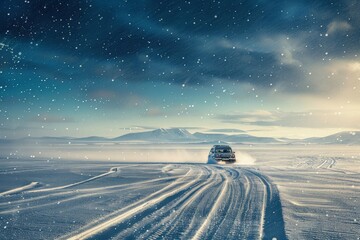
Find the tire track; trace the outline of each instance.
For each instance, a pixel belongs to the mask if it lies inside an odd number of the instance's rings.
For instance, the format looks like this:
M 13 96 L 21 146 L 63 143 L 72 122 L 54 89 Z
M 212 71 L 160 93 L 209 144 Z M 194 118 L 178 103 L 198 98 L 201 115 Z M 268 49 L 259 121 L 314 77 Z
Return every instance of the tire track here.
M 35 188 L 35 187 L 40 185 L 39 182 L 31 182 L 30 184 L 20 187 L 13 189 L 0 193 L 0 196 L 4 196 L 20 193 L 30 189 Z
M 109 233 L 106 232 L 110 228 L 119 224 L 130 217 L 153 206 L 158 203 L 175 194 L 197 183 L 202 174 L 198 174 L 198 177 L 191 181 L 186 183 L 181 184 L 178 188 L 172 189 L 177 184 L 181 183 L 181 180 L 185 180 L 193 170 L 191 167 L 190 169 L 183 178 L 177 180 L 163 189 L 159 191 L 152 194 L 143 200 L 138 204 L 133 204 L 128 207 L 129 210 L 122 213 L 103 222 L 92 227 L 69 238 L 69 240 L 81 239 L 85 239 L 96 236 L 96 238 L 102 238 Z
M 256 176 L 262 183 L 264 187 L 265 191 L 264 207 L 262 211 L 263 220 L 262 221 L 262 229 L 260 233 L 260 238 L 265 239 L 287 239 L 285 231 L 285 225 L 282 212 L 282 208 L 279 193 L 277 187 L 271 183 L 269 179 L 265 176 L 258 172 L 254 170 L 245 170 Z
M 165 205 L 161 208 L 158 208 L 152 215 L 145 217 L 147 218 L 145 223 L 139 222 L 139 225 L 147 231 L 138 236 L 141 239 L 156 239 L 160 238 L 165 235 L 169 238 L 175 239 L 179 237 L 175 234 L 179 232 L 174 231 L 184 222 L 182 218 L 186 218 L 187 212 L 205 191 L 210 188 L 214 185 L 214 180 L 217 176 L 212 171 L 208 171 L 208 176 L 206 181 L 188 191 L 181 197 L 175 201 L 173 201 L 169 204 Z M 118 235 L 117 237 L 121 238 L 125 238 L 125 235 Z M 149 225 L 150 228 L 147 228 L 146 225 Z M 155 226 L 152 222 L 156 222 Z M 175 232 L 174 236 L 171 234 Z
M 196 232 L 192 239 L 195 240 L 200 239 L 201 235 L 203 235 L 204 231 L 209 227 L 210 223 L 216 212 L 219 208 L 221 203 L 223 200 L 226 194 L 227 190 L 229 186 L 229 181 L 228 177 L 226 177 L 221 191 L 209 213 L 206 217 L 205 221 L 204 221 L 200 227 Z
M 90 178 L 82 181 L 70 184 L 67 185 L 50 188 L 49 188 L 34 190 L 28 191 L 32 193 L 43 192 L 53 191 L 65 189 L 80 185 L 88 182 L 96 180 L 103 177 L 107 176 L 116 172 L 115 170 L 111 169 L 111 170 L 107 172 Z
M 105 173 L 83 181 L 89 182 L 89 188 L 83 188 L 79 189 L 64 186 L 56 187 L 53 193 L 54 188 L 43 189 L 44 191 L 26 191 L 26 198 L 22 199 L 18 195 L 11 196 L 12 203 L 0 205 L 3 209 L 3 216 L 19 211 L 29 214 L 36 211 L 23 211 L 34 209 L 45 211 L 49 205 L 54 205 L 48 209 L 58 209 L 55 204 L 59 201 L 64 202 L 71 202 L 63 206 L 70 206 L 74 203 L 97 201 L 97 206 L 107 204 L 107 214 L 103 215 L 99 214 L 91 219 L 82 221 L 78 228 L 61 235 L 60 239 L 147 239 L 151 240 L 162 239 L 262 239 L 287 239 L 278 189 L 272 183 L 269 178 L 254 169 L 230 165 L 179 164 L 180 174 L 173 176 L 163 176 L 159 178 L 148 178 L 144 181 L 134 182 L 129 181 L 123 184 L 107 185 L 101 188 L 92 186 L 91 181 L 110 173 Z M 162 165 L 147 165 L 148 170 L 155 173 L 161 169 Z M 99 196 L 108 196 L 100 201 Z M 160 190 L 151 191 L 152 187 Z M 147 197 L 143 195 L 152 191 Z M 111 179 L 111 184 L 116 179 Z
M 116 189 L 108 190 L 107 191 L 105 187 L 105 191 L 100 189 L 96 192 L 90 191 L 88 189 L 84 190 L 70 191 L 55 193 L 37 197 L 32 197 L 29 199 L 22 200 L 11 202 L 11 205 L 15 207 L 0 212 L 0 214 L 9 214 L 19 212 L 32 210 L 36 209 L 40 209 L 51 206 L 65 203 L 82 199 L 90 199 L 98 196 L 105 195 L 110 195 L 117 192 L 121 189 L 121 191 L 140 191 L 148 189 L 153 188 L 166 184 L 166 182 L 162 183 L 156 184 L 149 186 L 148 185 L 136 186 L 142 184 L 130 185 L 131 186 L 124 185 L 118 186 Z M 9 208 L 9 203 L 6 202 L 7 208 Z M 25 207 L 18 207 L 22 205 L 25 205 Z M 47 200 L 51 198 L 51 201 Z M 43 201 L 43 203 L 38 201 Z

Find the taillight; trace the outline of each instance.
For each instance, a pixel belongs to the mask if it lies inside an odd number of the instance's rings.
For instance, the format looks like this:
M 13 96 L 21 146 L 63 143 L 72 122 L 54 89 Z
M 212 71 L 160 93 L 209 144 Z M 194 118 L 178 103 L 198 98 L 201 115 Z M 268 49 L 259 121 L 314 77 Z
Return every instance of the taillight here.
M 235 158 L 235 154 L 232 154 L 232 158 Z

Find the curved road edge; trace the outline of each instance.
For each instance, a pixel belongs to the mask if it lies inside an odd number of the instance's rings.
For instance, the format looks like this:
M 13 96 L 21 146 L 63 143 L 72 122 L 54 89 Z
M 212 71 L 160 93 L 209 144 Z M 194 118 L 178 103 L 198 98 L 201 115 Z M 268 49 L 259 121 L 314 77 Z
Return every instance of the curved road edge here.
M 283 239 L 287 240 L 288 238 L 285 231 L 285 222 L 283 216 L 282 210 L 282 206 L 279 192 L 277 186 L 271 182 L 269 178 L 261 173 L 254 170 L 247 169 L 247 171 L 257 176 L 264 185 L 266 189 L 265 212 L 263 222 L 263 226 L 262 239 L 279 239 L 283 240 Z

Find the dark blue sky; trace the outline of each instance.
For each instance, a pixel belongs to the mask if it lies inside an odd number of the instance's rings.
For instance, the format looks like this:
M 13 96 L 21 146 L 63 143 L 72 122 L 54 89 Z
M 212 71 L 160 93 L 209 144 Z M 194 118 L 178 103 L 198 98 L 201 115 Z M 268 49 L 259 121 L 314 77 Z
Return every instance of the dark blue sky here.
M 360 62 L 358 57 L 360 45 L 360 3 L 354 0 L 334 1 L 180 1 L 104 1 L 100 0 L 62 1 L 3 0 L 0 4 L 0 104 L 1 138 L 9 138 L 29 136 L 86 136 L 90 135 L 117 136 L 133 128 L 181 127 L 196 128 L 236 128 L 265 135 L 282 136 L 303 136 L 311 134 L 319 135 L 346 129 L 359 129 L 360 111 L 359 96 Z

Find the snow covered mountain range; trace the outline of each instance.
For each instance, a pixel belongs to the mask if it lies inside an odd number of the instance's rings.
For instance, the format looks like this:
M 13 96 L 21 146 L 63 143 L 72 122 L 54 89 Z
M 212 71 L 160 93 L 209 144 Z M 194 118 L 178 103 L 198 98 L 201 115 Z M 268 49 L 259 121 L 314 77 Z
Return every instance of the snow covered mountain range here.
M 93 136 L 81 138 L 60 137 L 27 138 L 16 140 L 7 140 L 10 141 L 32 141 L 53 143 L 60 142 L 105 142 L 138 143 L 188 143 L 205 144 L 228 143 L 251 144 L 335 144 L 356 145 L 360 144 L 360 131 L 346 132 L 342 132 L 324 137 L 301 139 L 272 138 L 270 137 L 258 137 L 243 133 L 239 134 L 211 133 L 200 133 L 202 132 L 191 133 L 185 129 L 181 128 L 170 128 L 168 129 L 161 128 L 149 131 L 129 133 L 115 138 L 108 138 Z
M 258 137 L 243 133 L 239 134 L 210 133 L 205 133 L 197 132 L 192 134 L 185 129 L 179 128 L 172 128 L 168 129 L 160 128 L 152 131 L 132 133 L 126 134 L 113 139 L 111 140 L 120 141 L 136 141 L 159 142 L 185 142 L 208 143 L 212 142 L 214 143 L 218 142 L 229 143 L 247 143 L 254 144 L 259 143 L 268 144 L 272 143 L 283 144 L 289 144 L 293 143 L 298 144 L 344 144 L 353 145 L 360 144 L 360 132 L 342 132 L 324 137 L 301 139 L 302 140 L 280 139 L 268 137 Z
M 167 129 L 162 128 L 154 130 L 145 132 L 129 133 L 111 140 L 118 141 L 136 141 L 159 142 L 173 142 L 186 143 L 184 142 L 193 143 L 207 143 L 211 142 L 238 143 L 280 143 L 277 139 L 273 138 L 257 137 L 245 134 L 239 134 L 231 135 L 216 133 L 201 133 L 197 132 L 192 134 L 185 129 L 179 128 L 173 128 Z
M 335 134 L 320 138 L 308 138 L 302 141 L 306 142 L 304 143 L 317 144 L 341 144 L 352 145 L 356 145 L 360 144 L 360 131 L 343 131 L 345 132 L 340 132 Z

